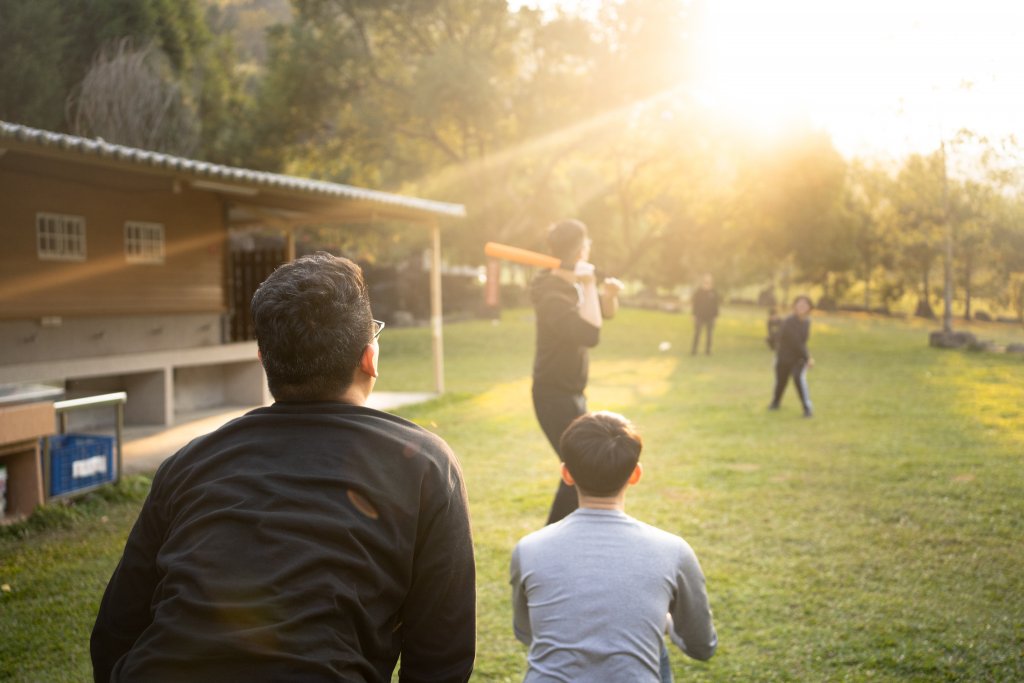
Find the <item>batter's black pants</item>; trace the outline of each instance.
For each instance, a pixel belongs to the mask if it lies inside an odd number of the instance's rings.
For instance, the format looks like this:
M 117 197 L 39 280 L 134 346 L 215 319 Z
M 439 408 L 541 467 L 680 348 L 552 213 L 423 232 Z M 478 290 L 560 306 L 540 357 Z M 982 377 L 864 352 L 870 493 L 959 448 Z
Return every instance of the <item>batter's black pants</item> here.
M 586 412 L 586 399 L 582 393 L 568 393 L 534 385 L 532 393 L 534 407 L 538 422 L 552 446 L 561 461 L 559 445 L 561 435 L 572 421 Z M 570 487 L 559 479 L 559 485 L 546 524 L 557 522 L 579 507 L 575 487 Z

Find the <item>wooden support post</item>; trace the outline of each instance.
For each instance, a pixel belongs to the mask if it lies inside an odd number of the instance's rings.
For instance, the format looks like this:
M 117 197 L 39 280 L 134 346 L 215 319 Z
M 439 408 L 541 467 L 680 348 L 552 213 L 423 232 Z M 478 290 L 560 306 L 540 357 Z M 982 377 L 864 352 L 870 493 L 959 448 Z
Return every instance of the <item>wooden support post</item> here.
M 443 323 L 442 297 L 441 284 L 441 249 L 440 228 L 436 221 L 431 224 L 432 238 L 430 285 L 431 315 L 431 322 L 434 364 L 435 392 L 440 395 L 444 392 Z
M 285 227 L 286 242 L 285 257 L 285 263 L 289 263 L 295 260 L 296 256 L 295 224 L 290 224 Z

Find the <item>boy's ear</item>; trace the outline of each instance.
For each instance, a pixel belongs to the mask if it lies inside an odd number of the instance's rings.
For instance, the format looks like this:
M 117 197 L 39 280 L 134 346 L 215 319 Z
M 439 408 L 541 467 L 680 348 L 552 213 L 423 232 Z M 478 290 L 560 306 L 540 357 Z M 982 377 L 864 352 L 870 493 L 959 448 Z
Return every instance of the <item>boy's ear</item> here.
M 634 485 L 639 482 L 642 476 L 643 472 L 643 468 L 641 464 L 637 463 L 635 467 L 628 480 L 628 485 Z
M 561 477 L 564 483 L 568 486 L 575 486 L 575 482 L 567 466 L 562 462 L 561 469 Z

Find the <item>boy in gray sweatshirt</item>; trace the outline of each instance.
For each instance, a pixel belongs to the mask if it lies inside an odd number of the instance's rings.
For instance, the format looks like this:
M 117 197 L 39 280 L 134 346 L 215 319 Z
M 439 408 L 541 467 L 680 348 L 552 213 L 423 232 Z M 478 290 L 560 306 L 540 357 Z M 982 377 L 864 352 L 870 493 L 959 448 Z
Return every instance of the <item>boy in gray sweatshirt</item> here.
M 643 471 L 638 461 L 643 442 L 631 423 L 619 414 L 602 412 L 585 414 L 571 423 L 561 438 L 562 480 L 576 488 L 580 508 L 563 520 L 524 537 L 514 549 L 510 568 L 516 637 L 529 647 L 526 681 L 671 681 L 662 636 L 667 629 L 672 641 L 690 657 L 707 661 L 718 646 L 702 572 L 694 551 L 682 538 L 634 519 L 624 512 L 626 488 L 639 481 Z

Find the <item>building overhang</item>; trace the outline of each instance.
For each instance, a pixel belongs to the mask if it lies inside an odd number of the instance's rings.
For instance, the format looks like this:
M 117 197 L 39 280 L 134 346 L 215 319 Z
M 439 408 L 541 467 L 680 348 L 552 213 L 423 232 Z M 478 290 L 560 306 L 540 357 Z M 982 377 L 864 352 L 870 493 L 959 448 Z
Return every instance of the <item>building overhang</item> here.
M 56 133 L 0 121 L 0 149 L 37 157 L 60 159 L 65 162 L 164 179 L 170 191 L 180 192 L 183 188 L 220 195 L 228 206 L 228 226 L 250 224 L 255 217 L 276 218 L 278 223 L 367 223 L 393 221 L 434 225 L 442 220 L 464 218 L 466 213 L 463 205 L 362 188 L 338 183 L 227 166 L 114 144 L 101 140 Z

